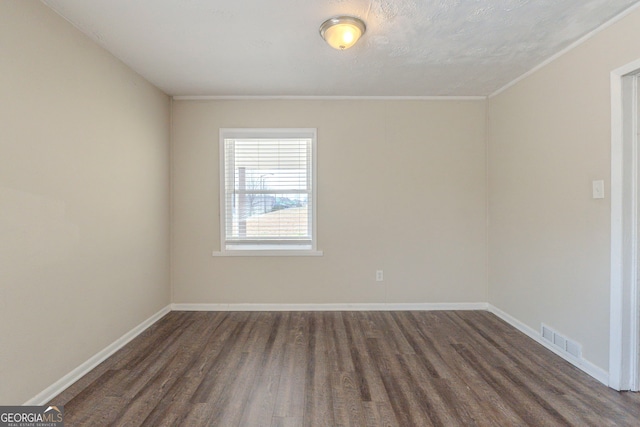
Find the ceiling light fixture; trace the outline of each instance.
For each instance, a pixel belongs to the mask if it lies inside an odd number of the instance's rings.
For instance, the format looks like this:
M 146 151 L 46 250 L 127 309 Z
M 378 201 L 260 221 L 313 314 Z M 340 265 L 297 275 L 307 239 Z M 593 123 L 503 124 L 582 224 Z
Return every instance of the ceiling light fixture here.
M 344 50 L 353 46 L 366 31 L 366 25 L 361 19 L 349 16 L 341 16 L 327 19 L 320 27 L 320 34 L 327 43 L 332 47 L 339 50 Z

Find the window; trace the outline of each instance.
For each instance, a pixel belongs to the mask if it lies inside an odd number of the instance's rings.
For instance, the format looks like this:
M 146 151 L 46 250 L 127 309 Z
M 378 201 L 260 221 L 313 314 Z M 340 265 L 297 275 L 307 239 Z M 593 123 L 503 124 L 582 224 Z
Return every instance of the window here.
M 315 238 L 316 206 L 315 186 L 316 129 L 220 129 L 221 188 L 220 199 L 221 219 L 221 254 L 226 255 L 302 255 L 306 254 L 317 255 Z

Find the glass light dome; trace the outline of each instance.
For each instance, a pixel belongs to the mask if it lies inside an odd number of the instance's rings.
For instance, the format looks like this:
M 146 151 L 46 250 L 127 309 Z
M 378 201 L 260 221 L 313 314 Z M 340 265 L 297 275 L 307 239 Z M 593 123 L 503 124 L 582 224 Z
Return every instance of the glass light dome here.
M 358 18 L 346 16 L 342 16 L 329 19 L 322 24 L 320 28 L 320 34 L 331 47 L 340 50 L 344 50 L 353 46 L 364 33 L 366 30 L 366 26 L 364 22 Z

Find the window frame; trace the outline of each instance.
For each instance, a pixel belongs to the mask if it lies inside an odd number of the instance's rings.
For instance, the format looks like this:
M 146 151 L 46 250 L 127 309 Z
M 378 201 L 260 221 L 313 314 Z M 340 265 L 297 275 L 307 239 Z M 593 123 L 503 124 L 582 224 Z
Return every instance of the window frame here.
M 317 128 L 219 128 L 219 209 L 220 251 L 213 251 L 213 256 L 323 256 L 322 251 L 317 250 Z M 234 245 L 227 242 L 226 221 L 227 210 L 226 201 L 226 183 L 227 175 L 225 157 L 225 139 L 241 139 L 244 138 L 252 139 L 303 138 L 311 138 L 311 211 L 310 215 L 311 225 L 311 239 L 310 244 L 282 243 L 274 243 L 269 241 L 253 244 L 247 243 Z

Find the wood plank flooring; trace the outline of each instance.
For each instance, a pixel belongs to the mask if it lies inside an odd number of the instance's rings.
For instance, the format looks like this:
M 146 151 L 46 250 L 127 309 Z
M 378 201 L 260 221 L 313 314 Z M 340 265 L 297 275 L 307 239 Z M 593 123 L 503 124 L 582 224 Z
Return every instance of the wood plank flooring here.
M 640 426 L 640 394 L 616 392 L 602 385 L 486 311 L 441 311 L 429 312 L 172 312 L 50 402 L 65 407 L 65 425 L 74 426 L 311 426 Z

